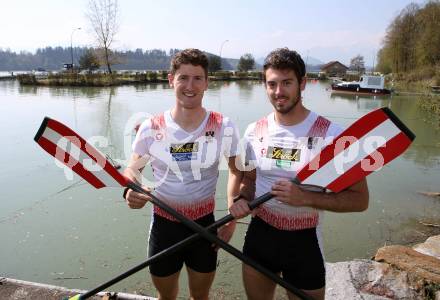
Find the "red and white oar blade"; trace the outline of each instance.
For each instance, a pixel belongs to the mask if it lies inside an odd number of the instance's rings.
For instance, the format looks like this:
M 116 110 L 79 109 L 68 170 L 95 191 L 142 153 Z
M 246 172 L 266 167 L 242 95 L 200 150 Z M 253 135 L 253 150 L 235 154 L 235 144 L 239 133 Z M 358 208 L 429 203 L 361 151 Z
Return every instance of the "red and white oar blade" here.
M 45 117 L 34 139 L 43 149 L 53 156 L 59 161 L 68 167 L 96 188 L 109 187 L 125 187 L 127 184 L 127 178 L 120 174 L 114 166 L 96 149 L 84 139 L 64 124 L 52 119 Z
M 324 187 L 334 192 L 339 192 L 347 188 L 368 175 L 372 172 L 378 170 L 404 152 L 414 140 L 415 136 L 388 108 L 381 108 L 369 113 L 358 120 L 338 136 L 332 143 L 327 146 L 312 160 L 298 172 L 297 177 L 298 181 L 302 183 Z

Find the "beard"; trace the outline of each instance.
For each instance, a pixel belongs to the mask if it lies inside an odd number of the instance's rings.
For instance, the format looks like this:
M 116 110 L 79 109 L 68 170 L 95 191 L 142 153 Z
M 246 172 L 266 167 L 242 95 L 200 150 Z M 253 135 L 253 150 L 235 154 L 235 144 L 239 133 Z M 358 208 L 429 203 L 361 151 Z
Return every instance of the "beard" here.
M 292 111 L 299 102 L 301 99 L 301 93 L 302 92 L 298 91 L 297 95 L 289 100 L 285 105 L 281 106 L 278 106 L 275 102 L 273 105 L 275 110 L 279 113 L 283 114 L 287 114 Z M 283 96 L 279 97 L 277 98 L 286 98 Z

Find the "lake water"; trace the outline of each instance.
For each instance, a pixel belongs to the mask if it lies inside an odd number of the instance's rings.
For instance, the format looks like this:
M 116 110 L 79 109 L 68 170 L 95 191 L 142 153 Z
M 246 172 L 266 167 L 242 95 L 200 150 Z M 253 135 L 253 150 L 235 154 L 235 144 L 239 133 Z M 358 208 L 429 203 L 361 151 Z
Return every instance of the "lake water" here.
M 132 138 L 127 122 L 138 112 L 156 114 L 172 106 L 174 102 L 173 91 L 166 85 L 125 86 L 114 88 L 57 88 L 21 86 L 16 81 L 0 81 L 0 186 L 2 193 L 0 204 L 0 276 L 84 289 L 89 289 L 113 277 L 144 260 L 146 253 L 146 241 L 150 218 L 150 205 L 141 210 L 129 210 L 121 198 L 121 189 L 96 190 L 76 176 L 67 181 L 63 170 L 32 140 L 45 115 L 61 121 L 85 137 L 102 136 L 107 138 L 108 145 L 99 149 L 123 164 L 127 157 L 123 146 Z M 304 103 L 310 109 L 346 127 L 363 115 L 376 108 L 387 106 L 417 135 L 416 140 L 403 155 L 368 178 L 370 190 L 370 206 L 367 212 L 342 214 L 326 213 L 324 221 L 324 244 L 326 260 L 331 262 L 371 257 L 377 248 L 387 244 L 400 243 L 405 244 L 424 236 L 418 229 L 419 221 L 439 220 L 440 200 L 420 195 L 419 191 L 440 191 L 440 133 L 433 130 L 418 107 L 415 99 L 410 97 L 369 98 L 332 95 L 328 90 L 329 83 L 309 82 L 304 95 Z M 271 107 L 265 95 L 263 85 L 258 82 L 212 82 L 205 96 L 204 104 L 207 109 L 219 111 L 228 116 L 244 131 L 246 125 L 271 111 Z M 230 298 L 244 299 L 240 261 L 221 250 L 218 270 L 213 290 Z M 155 294 L 147 271 L 142 271 L 114 286 L 111 290 Z M 226 214 L 225 188 L 227 171 L 222 171 L 218 185 L 216 215 L 220 217 Z M 246 224 L 239 224 L 231 244 L 241 249 Z M 181 296 L 187 295 L 185 278 L 182 279 Z

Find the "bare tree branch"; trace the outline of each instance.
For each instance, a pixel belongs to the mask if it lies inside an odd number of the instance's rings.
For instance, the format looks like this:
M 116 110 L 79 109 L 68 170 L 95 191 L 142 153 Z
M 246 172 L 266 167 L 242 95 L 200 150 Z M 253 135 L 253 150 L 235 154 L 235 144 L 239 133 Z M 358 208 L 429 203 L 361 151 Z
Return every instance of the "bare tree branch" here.
M 102 61 L 107 67 L 109 73 L 112 74 L 111 65 L 117 60 L 111 57 L 115 54 L 111 49 L 115 36 L 119 29 L 118 16 L 118 4 L 117 0 L 89 0 L 88 9 L 86 16 L 88 19 L 95 36 L 98 48 L 102 49 Z

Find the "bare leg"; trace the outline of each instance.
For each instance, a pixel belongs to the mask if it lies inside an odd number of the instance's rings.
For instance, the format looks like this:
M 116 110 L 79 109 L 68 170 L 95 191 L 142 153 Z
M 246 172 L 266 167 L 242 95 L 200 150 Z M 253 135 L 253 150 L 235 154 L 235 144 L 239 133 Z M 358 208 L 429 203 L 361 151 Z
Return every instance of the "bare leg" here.
M 209 291 L 214 279 L 215 275 L 215 271 L 208 273 L 203 273 L 197 272 L 188 267 L 187 268 L 189 285 L 190 295 L 190 300 L 208 300 L 209 296 Z
M 177 298 L 179 287 L 179 279 L 180 271 L 168 276 L 164 277 L 160 277 L 151 275 L 153 283 L 156 288 L 158 292 L 158 299 L 161 300 L 174 300 Z
M 244 285 L 248 300 L 269 300 L 274 298 L 274 294 L 276 286 L 276 283 L 259 272 L 251 267 L 243 263 L 243 269 L 242 267 L 243 275 L 243 279 Z

